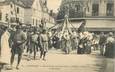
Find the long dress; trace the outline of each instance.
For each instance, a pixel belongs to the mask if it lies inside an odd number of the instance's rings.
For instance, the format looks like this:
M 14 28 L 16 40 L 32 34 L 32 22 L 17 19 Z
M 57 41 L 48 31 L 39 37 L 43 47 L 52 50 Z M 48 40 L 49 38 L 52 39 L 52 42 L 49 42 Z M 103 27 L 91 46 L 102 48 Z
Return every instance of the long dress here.
M 1 37 L 1 56 L 0 60 L 1 62 L 8 63 L 9 65 L 11 53 L 11 48 L 9 46 L 9 42 L 8 42 L 10 35 L 10 34 L 7 30 L 6 33 L 5 31 Z
M 115 44 L 114 46 L 115 42 L 115 41 L 113 37 L 108 37 L 107 40 L 107 42 L 105 50 L 105 55 L 104 53 L 105 56 L 110 58 L 114 58 L 115 55 L 114 54 L 115 49 L 114 48 Z

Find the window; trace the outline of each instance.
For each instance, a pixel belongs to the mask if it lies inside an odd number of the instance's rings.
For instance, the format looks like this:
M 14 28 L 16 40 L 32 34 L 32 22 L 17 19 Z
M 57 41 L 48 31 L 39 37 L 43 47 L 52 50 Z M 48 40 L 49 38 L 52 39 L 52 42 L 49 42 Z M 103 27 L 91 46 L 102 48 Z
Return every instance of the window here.
M 12 8 L 13 7 L 11 3 L 10 7 Z
M 99 14 L 99 4 L 93 4 L 92 7 L 92 16 L 98 16 Z
M 19 7 L 17 7 L 17 12 L 19 15 Z
M 8 14 L 6 14 L 5 19 L 6 23 L 8 20 Z
M 36 21 L 36 27 L 38 23 L 38 22 L 37 18 Z
M 13 15 L 13 12 L 11 10 L 11 15 Z
M 107 7 L 106 12 L 107 16 L 113 16 L 114 12 L 114 4 L 112 3 L 107 3 Z
M 17 19 L 16 17 L 16 22 L 19 23 L 20 22 L 18 17 Z
M 80 5 L 75 5 L 75 10 L 76 12 L 80 11 Z
M 33 20 L 33 26 L 34 24 L 34 18 Z
M 2 20 L 2 12 L 0 10 L 0 20 Z

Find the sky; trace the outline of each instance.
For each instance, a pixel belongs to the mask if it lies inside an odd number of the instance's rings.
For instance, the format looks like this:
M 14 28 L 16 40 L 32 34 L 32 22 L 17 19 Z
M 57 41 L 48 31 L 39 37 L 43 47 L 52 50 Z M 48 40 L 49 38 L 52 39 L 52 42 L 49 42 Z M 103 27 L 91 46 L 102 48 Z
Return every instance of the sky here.
M 57 12 L 57 10 L 59 7 L 61 3 L 61 0 L 46 0 L 48 1 L 47 4 L 48 7 L 51 11 L 51 9 L 55 12 Z

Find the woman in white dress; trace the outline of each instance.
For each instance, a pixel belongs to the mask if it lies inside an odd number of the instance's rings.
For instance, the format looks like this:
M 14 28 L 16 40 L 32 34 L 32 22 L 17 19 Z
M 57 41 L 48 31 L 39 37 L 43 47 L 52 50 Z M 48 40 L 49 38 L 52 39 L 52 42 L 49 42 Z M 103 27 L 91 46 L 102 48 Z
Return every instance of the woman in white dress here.
M 10 35 L 10 34 L 7 29 L 7 27 L 5 27 L 4 30 L 4 32 L 2 36 L 1 37 L 1 54 L 0 61 L 6 63 L 10 64 L 8 63 L 10 63 L 10 58 L 11 54 L 10 51 L 11 53 L 11 48 L 9 46 L 9 42 L 8 42 Z

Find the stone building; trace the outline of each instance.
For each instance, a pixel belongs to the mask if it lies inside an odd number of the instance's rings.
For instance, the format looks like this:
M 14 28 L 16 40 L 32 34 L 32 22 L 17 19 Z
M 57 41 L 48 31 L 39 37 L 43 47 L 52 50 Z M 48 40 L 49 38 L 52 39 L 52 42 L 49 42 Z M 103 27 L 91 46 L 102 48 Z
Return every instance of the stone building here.
M 19 22 L 24 23 L 24 5 L 20 3 L 21 2 L 17 0 L 13 1 L 7 0 L 3 0 L 5 1 L 0 2 L 0 21 L 4 23 L 9 23 L 7 22 L 12 23 L 16 23 L 17 20 L 18 22 L 21 21 Z
M 33 25 L 38 25 L 44 22 L 46 22 L 46 26 L 49 27 L 47 26 L 52 27 L 50 26 L 54 25 L 55 22 L 53 17 L 51 16 L 50 15 L 49 11 L 47 7 L 47 0 L 34 0 L 34 2 L 32 6 L 32 19 Z
M 13 24 L 17 24 L 15 23 L 19 22 L 23 24 L 28 24 L 34 26 L 36 26 L 40 24 L 42 19 L 46 19 L 46 23 L 51 24 L 51 25 L 55 23 L 54 20 L 54 18 L 49 15 L 48 8 L 47 11 L 44 11 L 42 10 L 48 7 L 43 8 L 43 6 L 44 6 L 42 1 L 43 1 L 47 2 L 44 0 L 3 0 L 1 1 L 0 2 L 0 22 L 3 23 L 9 24 L 7 23 Z
M 67 14 L 68 14 L 70 22 L 75 26 L 79 23 L 77 22 L 84 21 L 85 19 L 86 24 L 85 28 L 87 29 L 85 30 L 92 31 L 115 31 L 115 0 L 62 0 L 62 1 L 58 14 L 57 18 L 57 22 L 60 23 L 63 19 L 66 13 Z

